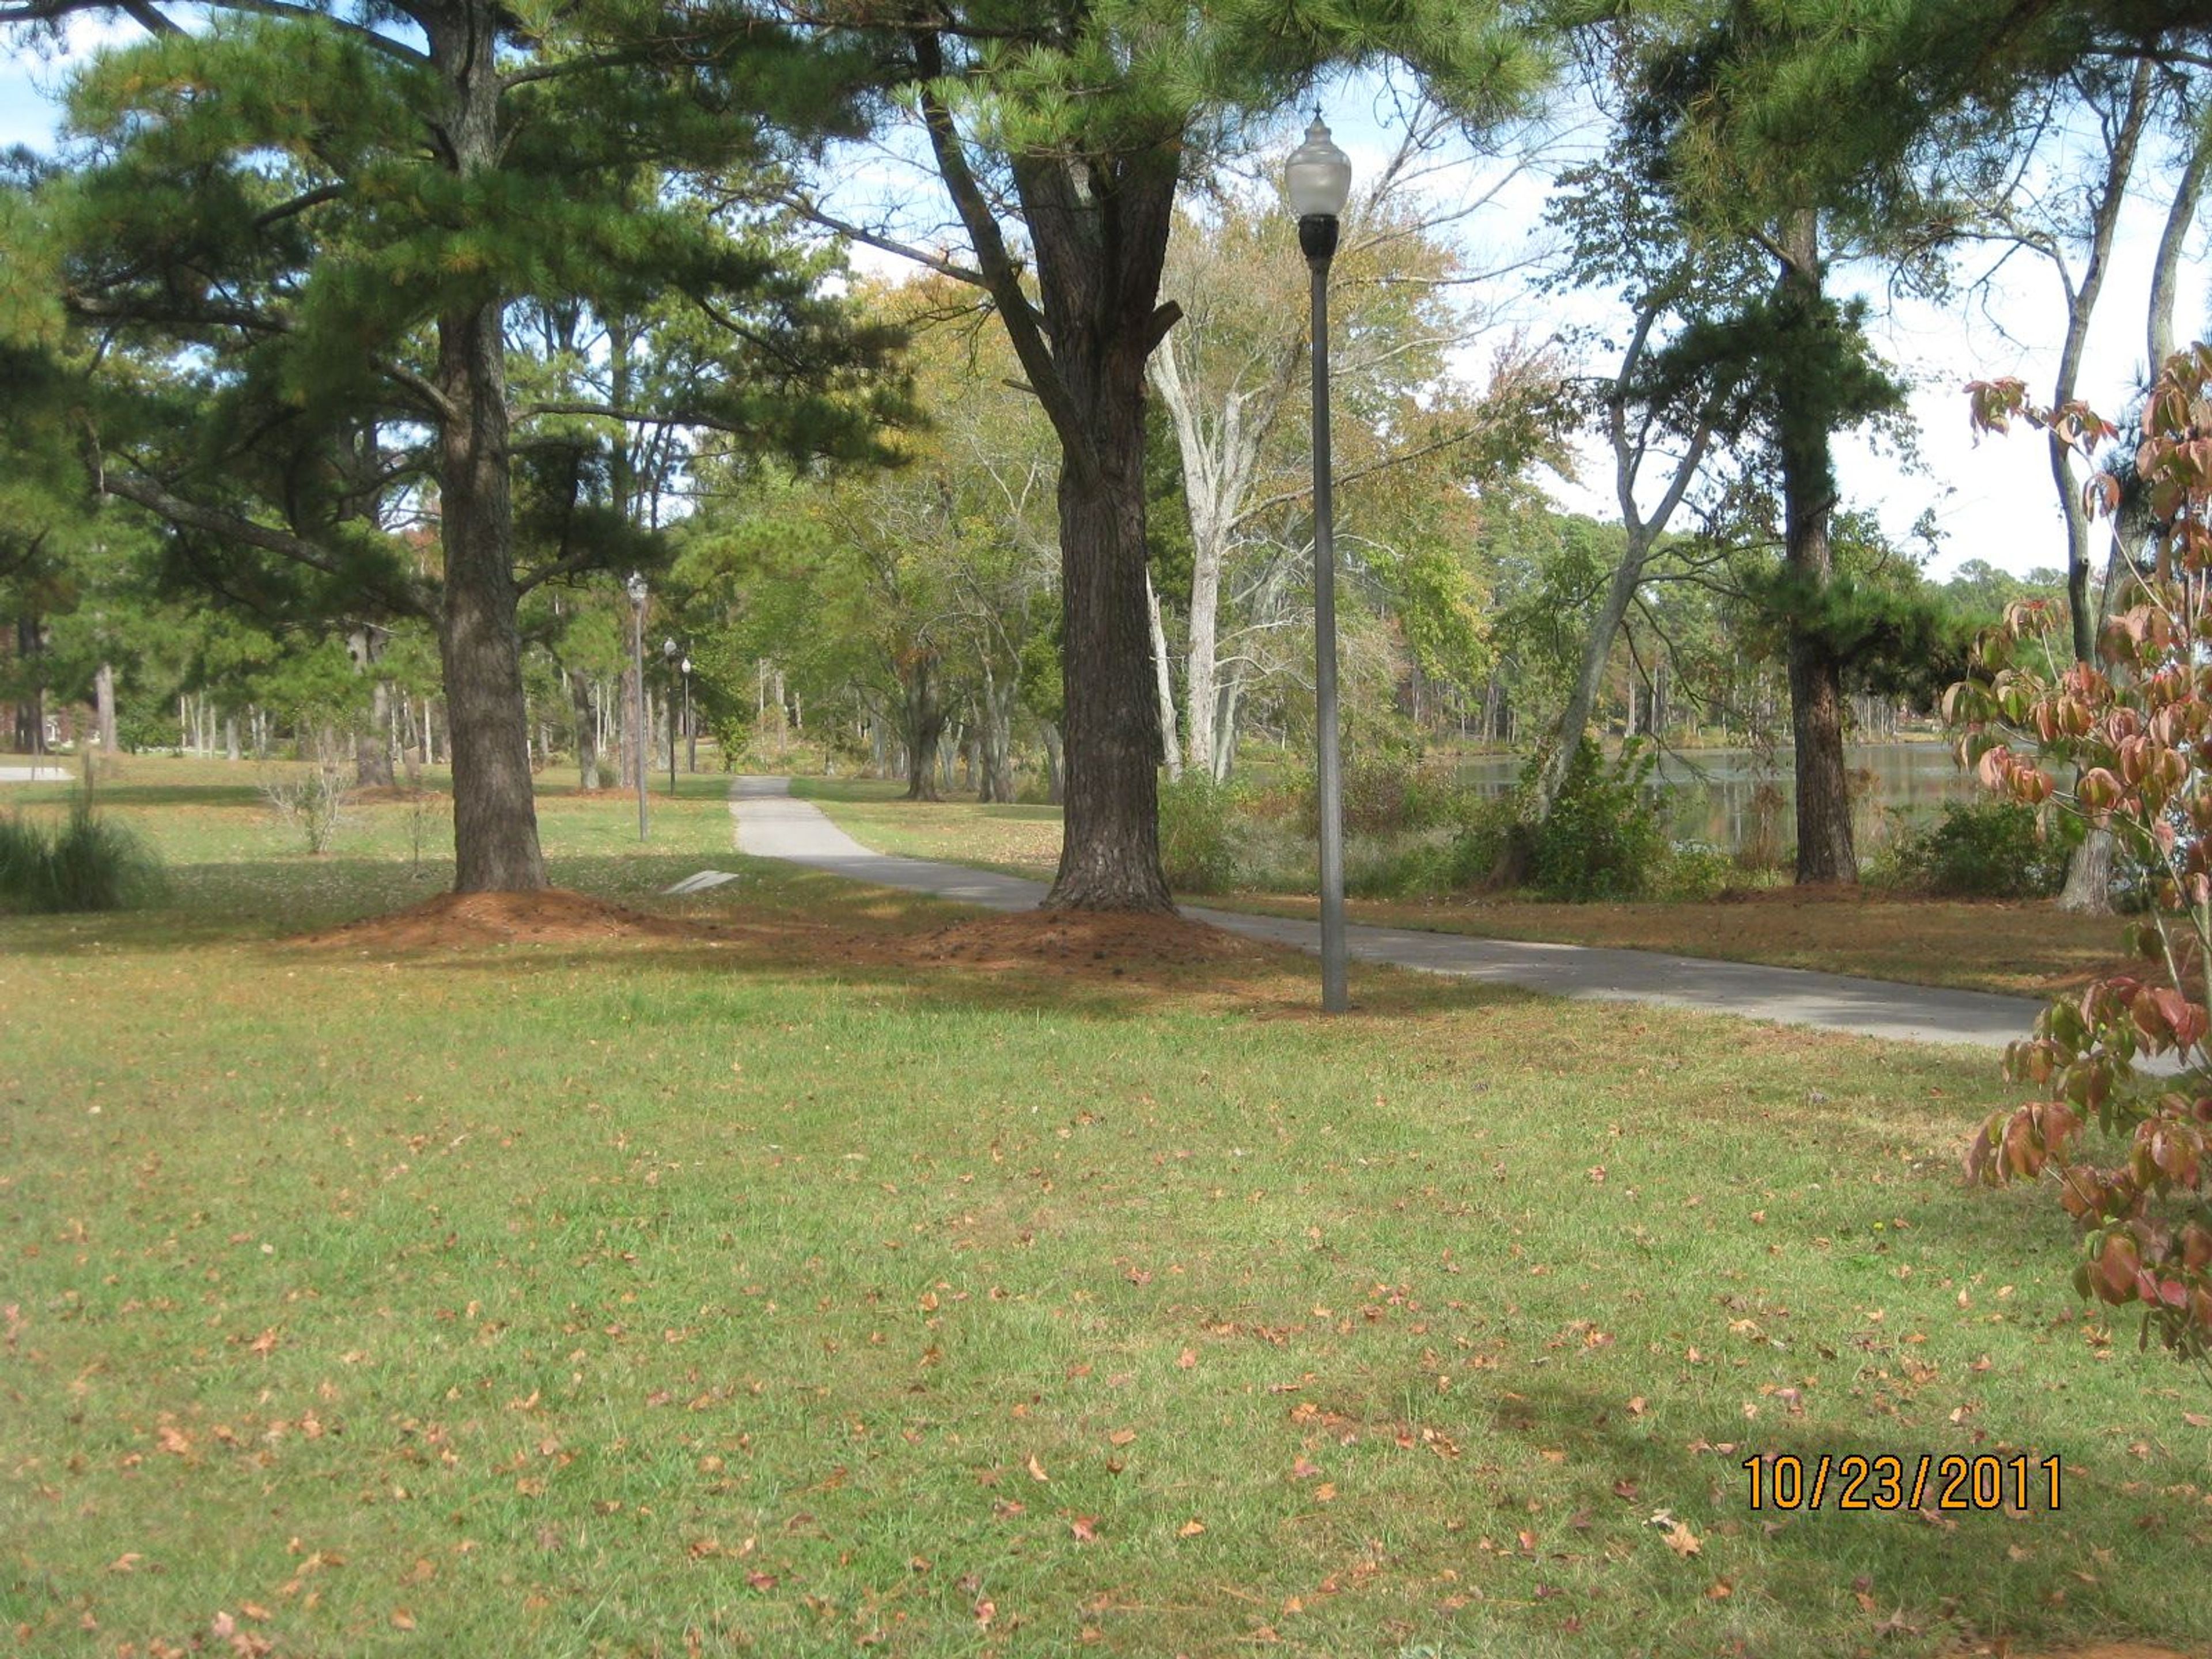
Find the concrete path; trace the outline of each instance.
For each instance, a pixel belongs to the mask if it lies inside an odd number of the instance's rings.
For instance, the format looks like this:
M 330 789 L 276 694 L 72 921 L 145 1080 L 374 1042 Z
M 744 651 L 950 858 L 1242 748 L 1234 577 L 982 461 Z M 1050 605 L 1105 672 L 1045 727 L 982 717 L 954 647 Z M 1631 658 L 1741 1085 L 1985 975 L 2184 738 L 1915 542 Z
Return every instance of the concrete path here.
M 1352 957 L 1575 999 L 1651 1002 L 1903 1041 L 1996 1048 L 2027 1035 L 2043 1004 L 2033 1000 L 1632 950 L 1505 941 L 1419 930 L 1354 925 L 1346 930 Z M 883 885 L 1002 910 L 1033 908 L 1047 892 L 1043 883 L 954 865 L 873 853 L 854 842 L 811 804 L 789 796 L 787 777 L 740 777 L 731 788 L 738 850 Z M 1318 953 L 1318 922 L 1183 906 L 1185 915 L 1248 937 Z
M 66 782 L 73 781 L 74 775 L 65 769 L 51 764 L 38 765 L 12 764 L 0 765 L 0 783 L 37 782 Z

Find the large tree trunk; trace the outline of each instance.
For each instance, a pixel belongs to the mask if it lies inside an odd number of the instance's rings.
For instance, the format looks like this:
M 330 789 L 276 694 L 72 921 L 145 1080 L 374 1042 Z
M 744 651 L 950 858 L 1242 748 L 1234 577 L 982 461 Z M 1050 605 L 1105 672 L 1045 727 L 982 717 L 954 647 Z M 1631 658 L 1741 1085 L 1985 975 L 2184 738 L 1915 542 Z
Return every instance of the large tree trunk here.
M 98 668 L 95 678 L 95 696 L 98 738 L 104 758 L 112 758 L 118 751 L 114 672 L 111 665 L 103 661 Z
M 1152 683 L 1143 477 L 1142 362 L 1133 344 L 1125 343 L 1115 361 L 1097 363 L 1085 403 L 1094 413 L 1094 442 L 1103 477 L 1087 479 L 1080 468 L 1063 468 L 1059 493 L 1063 567 L 1065 727 L 1067 775 L 1063 851 L 1048 908 L 1172 912 L 1172 902 L 1158 860 L 1158 785 L 1163 740 L 1156 683 Z
M 439 633 L 453 777 L 457 891 L 536 890 L 547 885 L 534 809 L 514 576 L 509 414 L 506 401 L 502 301 L 489 293 L 473 303 L 457 303 L 437 320 L 437 385 L 449 408 L 440 427 L 438 472 L 445 575 Z M 499 64 L 490 48 L 497 14 L 484 0 L 459 0 L 449 9 L 426 16 L 430 64 L 443 80 L 447 106 L 442 127 L 455 172 L 466 179 L 497 167 L 501 153 Z
M 19 752 L 40 756 L 45 752 L 43 674 L 35 672 L 28 698 L 14 704 L 14 745 Z M 17 659 L 29 664 L 44 650 L 44 629 L 36 617 L 19 617 L 15 627 Z
M 934 659 L 924 654 L 906 665 L 901 682 L 902 695 L 901 711 L 902 737 L 906 749 L 908 787 L 904 799 L 933 802 L 942 799 L 938 786 L 939 749 L 946 718 L 936 680 Z
M 1012 726 L 1018 685 L 1012 679 L 1001 683 L 987 663 L 984 672 L 980 738 L 981 763 L 980 800 L 1012 805 L 1017 797 L 1012 756 Z
M 578 672 L 569 677 L 576 731 L 580 790 L 594 792 L 600 787 L 600 759 L 598 744 L 598 715 L 595 705 L 596 681 L 591 677 Z
M 1800 884 L 1857 882 L 1843 742 L 1841 665 L 1824 636 L 1793 620 L 1787 641 L 1796 791 L 1797 836 L 1796 879 Z M 1786 562 L 1790 571 L 1814 589 L 1826 586 L 1832 566 L 1829 523 L 1835 497 L 1828 421 L 1817 389 L 1787 374 L 1780 379 L 1778 445 L 1783 477 Z M 1787 261 L 1780 281 L 1802 327 L 1822 326 L 1824 307 L 1816 215 L 1809 209 L 1792 213 L 1783 229 Z
M 495 300 L 468 312 L 448 313 L 438 322 L 441 386 L 456 410 L 441 431 L 440 477 L 445 577 L 440 641 L 453 778 L 457 891 L 536 890 L 547 884 L 534 808 L 513 575 L 507 411 L 505 400 L 501 306 Z
M 356 786 L 364 788 L 393 787 L 396 781 L 389 732 L 392 714 L 389 684 L 380 682 L 372 688 L 371 719 L 368 729 L 356 735 Z
M 1158 767 L 1162 742 L 1146 601 L 1145 398 L 1146 361 L 1179 313 L 1158 300 L 1182 152 L 1181 134 L 1091 155 L 1031 151 L 1013 157 L 1010 177 L 1029 235 L 1036 298 L 1030 298 L 1022 264 L 1008 250 L 990 197 L 971 168 L 955 117 L 930 86 L 945 67 L 938 36 L 917 30 L 913 43 L 923 76 L 922 111 L 940 172 L 970 237 L 1010 338 L 1062 448 L 1058 490 L 1061 570 L 1066 807 L 1062 854 L 1047 907 L 1172 913 L 1158 851 Z

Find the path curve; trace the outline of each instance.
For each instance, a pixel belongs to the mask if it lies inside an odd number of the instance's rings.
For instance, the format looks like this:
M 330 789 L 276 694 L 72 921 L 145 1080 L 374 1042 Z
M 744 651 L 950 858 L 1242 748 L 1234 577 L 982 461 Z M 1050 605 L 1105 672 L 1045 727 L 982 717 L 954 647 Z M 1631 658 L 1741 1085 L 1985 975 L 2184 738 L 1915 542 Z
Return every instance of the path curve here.
M 1413 929 L 1354 925 L 1346 929 L 1350 955 L 1429 972 L 1526 988 L 1567 999 L 1648 1002 L 1909 1042 L 1997 1048 L 2027 1035 L 2044 1003 L 2027 999 L 1634 950 L 1500 940 Z M 811 803 L 789 796 L 788 777 L 742 776 L 730 791 L 738 850 L 883 885 L 1006 911 L 1035 908 L 1048 890 L 1040 882 L 961 866 L 874 853 L 852 839 Z M 1183 906 L 1185 915 L 1247 937 L 1318 953 L 1318 922 Z

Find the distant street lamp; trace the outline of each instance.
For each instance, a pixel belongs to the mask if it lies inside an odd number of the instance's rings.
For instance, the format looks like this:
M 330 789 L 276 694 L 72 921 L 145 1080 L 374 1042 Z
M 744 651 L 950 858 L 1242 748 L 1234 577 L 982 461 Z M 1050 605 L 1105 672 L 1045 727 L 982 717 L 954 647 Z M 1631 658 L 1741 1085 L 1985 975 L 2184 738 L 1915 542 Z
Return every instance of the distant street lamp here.
M 1291 155 L 1286 167 L 1286 195 L 1298 219 L 1299 240 L 1311 272 L 1312 459 L 1314 476 L 1314 572 L 1316 649 L 1316 702 L 1322 1006 L 1326 1012 L 1340 1012 L 1348 1007 L 1347 953 L 1344 910 L 1341 766 L 1340 750 L 1328 349 L 1327 283 L 1351 182 L 1350 160 L 1332 141 L 1317 110 L 1304 141 Z
M 633 607 L 634 726 L 634 759 L 637 793 L 640 841 L 644 842 L 649 836 L 647 754 L 650 744 L 645 724 L 645 687 L 643 677 L 642 626 L 648 592 L 647 584 L 641 574 L 634 570 L 624 586 Z
M 668 732 L 668 766 L 670 794 L 672 799 L 676 793 L 676 750 L 677 723 L 674 710 L 671 709 Z M 688 663 L 688 659 L 684 659 L 681 648 L 672 636 L 665 639 L 662 649 L 665 662 L 671 672 L 675 672 L 679 658 Z
M 693 719 L 690 681 L 692 671 L 691 660 L 686 653 L 679 665 L 683 680 L 683 713 L 686 746 L 686 773 L 696 775 L 697 770 L 696 731 Z

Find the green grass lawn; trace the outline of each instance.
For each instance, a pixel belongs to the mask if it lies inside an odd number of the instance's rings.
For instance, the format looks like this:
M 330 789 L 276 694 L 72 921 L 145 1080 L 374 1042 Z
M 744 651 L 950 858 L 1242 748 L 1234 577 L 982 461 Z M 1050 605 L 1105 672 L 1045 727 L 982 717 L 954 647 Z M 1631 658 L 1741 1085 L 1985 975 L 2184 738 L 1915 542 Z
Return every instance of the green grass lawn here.
M 1956 1152 L 2002 1091 L 1978 1056 L 1521 995 L 1359 968 L 1353 1017 L 1315 1018 L 1310 963 L 1286 957 L 1065 976 L 943 967 L 908 947 L 958 913 L 735 857 L 719 778 L 692 781 L 641 851 L 625 797 L 541 802 L 558 880 L 730 931 L 714 937 L 394 951 L 292 944 L 287 936 L 434 891 L 442 865 L 412 870 L 404 802 L 374 806 L 333 858 L 291 854 L 248 799 L 161 797 L 218 786 L 149 765 L 116 805 L 169 855 L 169 905 L 126 917 L 0 920 L 0 1624 L 25 1653 L 518 1654 L 1121 1654 L 1916 1656 L 2128 1635 L 2201 1651 L 2212 1638 L 2212 1494 L 2203 1382 L 2084 1315 L 2066 1285 L 2075 1248 L 2043 1199 L 1960 1188 Z M 2063 1460 L 2062 1506 L 1996 1514 L 1752 1512 L 1746 1457 L 2015 1454 Z M 695 901 L 650 895 L 708 863 L 745 878 Z

